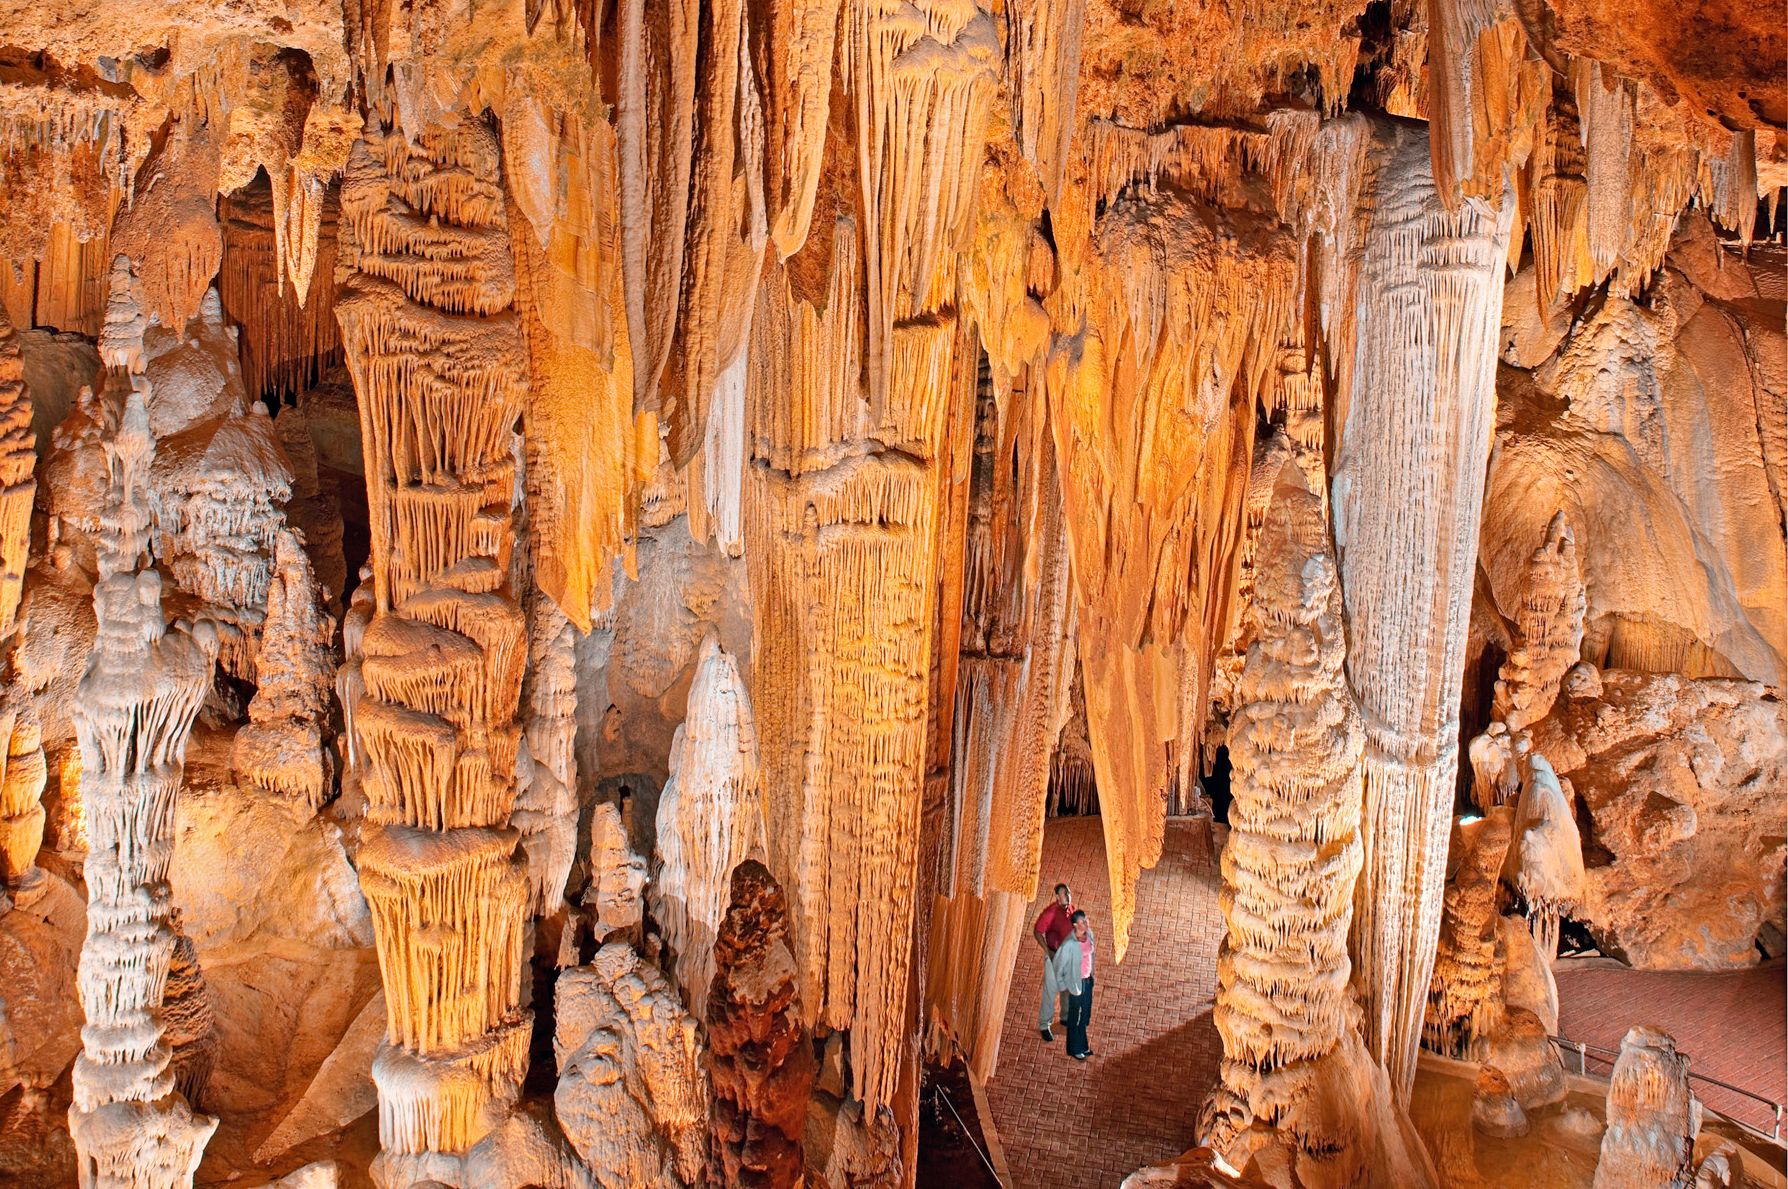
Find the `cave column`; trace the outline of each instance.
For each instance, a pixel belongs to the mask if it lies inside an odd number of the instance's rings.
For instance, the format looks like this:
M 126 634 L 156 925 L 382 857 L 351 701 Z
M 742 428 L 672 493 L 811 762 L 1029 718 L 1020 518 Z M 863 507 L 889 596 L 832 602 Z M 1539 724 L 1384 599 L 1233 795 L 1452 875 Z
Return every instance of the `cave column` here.
M 360 642 L 363 694 L 355 713 L 369 828 L 357 864 L 372 918 L 390 1022 L 372 1068 L 378 1092 L 381 1152 L 373 1174 L 386 1187 L 432 1180 L 462 1184 L 459 1162 L 516 1099 L 527 1066 L 530 1016 L 520 1005 L 531 885 L 511 822 L 520 731 L 516 720 L 527 647 L 524 617 L 510 588 L 515 470 L 512 435 L 526 389 L 527 356 L 514 305 L 515 283 L 496 135 L 484 123 L 469 119 L 406 138 L 374 130 L 355 146 L 342 189 L 343 255 L 354 271 L 336 305 L 360 410 L 371 528 L 372 614 Z
M 1425 130 L 1403 125 L 1380 127 L 1371 146 L 1353 315 L 1357 337 L 1343 427 L 1332 473 L 1332 506 L 1349 629 L 1347 672 L 1366 725 L 1363 832 L 1367 859 L 1357 888 L 1354 941 L 1357 975 L 1366 995 L 1368 1040 L 1403 1101 L 1408 1101 L 1438 929 L 1458 753 L 1459 706 L 1483 492 L 1494 410 L 1494 368 L 1512 203 L 1467 199 L 1449 214 L 1435 191 Z

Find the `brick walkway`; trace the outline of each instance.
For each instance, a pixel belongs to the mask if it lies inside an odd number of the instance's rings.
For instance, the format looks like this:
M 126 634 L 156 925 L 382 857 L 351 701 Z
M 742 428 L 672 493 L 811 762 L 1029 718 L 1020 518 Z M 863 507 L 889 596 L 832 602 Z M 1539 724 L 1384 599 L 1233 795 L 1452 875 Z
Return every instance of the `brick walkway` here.
M 1020 949 L 1004 1024 L 1000 1063 L 986 1091 L 1014 1182 L 1012 1189 L 1111 1189 L 1139 1167 L 1178 1155 L 1191 1146 L 1198 1110 L 1216 1078 L 1221 1046 L 1211 1018 L 1218 941 L 1224 928 L 1218 905 L 1219 877 L 1207 823 L 1170 820 L 1163 860 L 1141 878 L 1130 949 L 1122 966 L 1112 961 L 1109 901 L 1101 824 L 1097 818 L 1063 818 L 1047 824 L 1039 901 L 1030 909 L 1033 921 L 1059 880 L 1070 883 L 1098 938 L 1095 994 L 1090 1039 L 1095 1055 L 1083 1064 L 1067 1059 L 1060 1026 L 1054 1044 L 1045 1044 L 1036 1033 L 1042 955 L 1028 936 Z
M 1563 961 L 1556 966 L 1560 1003 L 1560 1033 L 1569 1039 L 1616 1051 L 1628 1027 L 1638 1024 L 1657 1026 L 1674 1037 L 1680 1050 L 1691 1058 L 1691 1072 L 1736 1085 L 1776 1102 L 1788 1102 L 1788 1041 L 1788 988 L 1780 959 L 1749 970 L 1712 973 L 1678 973 L 1635 971 L 1608 961 Z M 1768 1131 L 1770 1113 L 1758 1103 L 1699 1082 L 1693 1089 L 1711 1108 Z M 1590 1073 L 1607 1074 L 1591 1060 Z

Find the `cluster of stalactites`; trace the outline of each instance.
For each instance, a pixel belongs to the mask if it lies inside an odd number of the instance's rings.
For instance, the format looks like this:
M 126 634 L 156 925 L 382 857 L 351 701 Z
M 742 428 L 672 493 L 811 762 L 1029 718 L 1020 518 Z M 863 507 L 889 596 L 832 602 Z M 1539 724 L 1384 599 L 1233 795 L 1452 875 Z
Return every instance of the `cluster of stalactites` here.
M 1139 871 L 1158 860 L 1164 834 L 1161 795 L 1191 787 L 1212 660 L 1229 633 L 1235 546 L 1231 517 L 1240 515 L 1256 414 L 1277 374 L 1279 346 L 1293 335 L 1299 277 L 1297 240 L 1274 218 L 1189 197 L 1175 188 L 1126 191 L 1096 220 L 1081 298 L 1085 322 L 1075 336 L 1057 334 L 1044 377 L 1071 551 L 1090 742 L 1101 795 L 1117 955 L 1125 953 Z
M 1213 1017 L 1224 1044 L 1221 1083 L 1208 1109 L 1205 1141 L 1240 1168 L 1260 1139 L 1249 1132 L 1273 1129 L 1291 1138 L 1300 1163 L 1323 1170 L 1320 1184 L 1356 1184 L 1365 1160 L 1361 1123 L 1322 1098 L 1341 1081 L 1330 1065 L 1347 1063 L 1344 1035 L 1358 1025 L 1350 993 L 1347 943 L 1355 881 L 1361 865 L 1359 763 L 1364 737 L 1342 670 L 1345 651 L 1340 594 L 1320 502 L 1287 467 L 1260 540 L 1250 627 L 1253 637 L 1240 679 L 1229 739 L 1232 773 L 1231 835 L 1222 855 L 1222 906 L 1228 929 L 1219 954 L 1219 985 Z
M 341 259 L 350 270 L 337 300 L 344 349 L 359 400 L 372 532 L 373 605 L 349 611 L 351 751 L 373 828 L 357 857 L 361 884 L 371 912 L 388 1012 L 387 1040 L 375 1060 L 384 1177 L 400 1178 L 410 1156 L 467 1154 L 514 1102 L 527 1061 L 529 1014 L 520 1006 L 531 886 L 510 821 L 522 735 L 516 717 L 529 646 L 524 616 L 509 591 L 516 467 L 512 432 L 525 392 L 528 359 L 513 304 L 515 285 L 497 138 L 485 123 L 469 118 L 414 138 L 372 129 L 353 147 L 342 189 Z
M 1519 175 L 1517 225 L 1532 228 L 1538 299 L 1544 313 L 1575 292 L 1605 282 L 1622 297 L 1643 289 L 1661 265 L 1681 210 L 1698 201 L 1745 245 L 1752 241 L 1760 198 L 1781 193 L 1759 176 L 1756 131 L 1733 131 L 1701 121 L 1673 99 L 1668 105 L 1646 85 L 1624 77 L 1608 64 L 1532 45 L 1514 8 L 1478 0 L 1443 0 L 1427 7 L 1427 29 L 1406 34 L 1413 43 L 1428 42 L 1425 116 L 1430 121 L 1433 169 L 1439 195 L 1451 211 L 1470 196 L 1494 198 L 1508 175 Z

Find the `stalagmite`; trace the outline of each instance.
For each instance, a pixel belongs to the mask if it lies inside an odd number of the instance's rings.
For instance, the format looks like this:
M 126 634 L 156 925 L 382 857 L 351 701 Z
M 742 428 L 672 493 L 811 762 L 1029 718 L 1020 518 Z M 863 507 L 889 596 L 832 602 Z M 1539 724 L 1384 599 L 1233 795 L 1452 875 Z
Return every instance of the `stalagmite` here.
M 1200 1138 L 1237 1169 L 1246 1169 L 1254 1151 L 1283 1137 L 1292 1146 L 1299 1184 L 1364 1185 L 1373 1143 L 1370 1104 L 1357 1097 L 1372 1081 L 1349 988 L 1347 941 L 1354 883 L 1360 867 L 1358 780 L 1363 733 L 1342 673 L 1345 650 L 1340 595 L 1320 503 L 1289 469 L 1274 495 L 1257 554 L 1252 644 L 1241 676 L 1229 742 L 1232 765 L 1231 834 L 1222 854 L 1223 910 L 1229 928 L 1219 953 L 1219 983 L 1214 1016 L 1224 1047 L 1220 1086 L 1208 1105 Z
M 1550 711 L 1565 673 L 1578 662 L 1585 610 L 1585 592 L 1578 565 L 1574 534 L 1560 512 L 1553 517 L 1544 540 L 1530 560 L 1517 621 L 1518 643 L 1499 673 L 1492 716 L 1514 733 L 1540 720 Z
M 969 1133 L 1022 1184 L 1057 1182 L 1007 1116 L 1024 1092 L 1012 989 L 1033 986 L 1032 901 L 1062 878 L 1091 911 L 1102 964 L 1090 1093 L 1169 1039 L 1218 1095 L 1196 1124 L 1168 1087 L 1146 1087 L 1124 1119 L 1078 1111 L 1074 1176 L 1116 1182 L 1126 1137 L 1181 1156 L 1132 1183 L 1417 1186 L 1433 1182 L 1423 1138 L 1457 1188 L 1584 1162 L 1585 1113 L 1557 1105 L 1561 931 L 1639 969 L 1736 969 L 1783 948 L 1788 412 L 1783 327 L 1788 35 L 1756 5 L 1570 0 L 881 0 L 0 0 L 0 1183 L 267 1183 L 375 1182 L 385 1189 L 627 1189 L 732 1183 L 868 1188 L 967 1179 L 930 1123 Z M 1224 937 L 1208 1027 L 1190 998 L 1137 994 L 1161 956 Z M 179 800 L 169 766 L 82 756 L 114 724 L 192 744 Z M 1163 929 L 1156 891 L 1212 872 L 1220 843 L 1223 922 Z
M 293 531 L 284 530 L 276 540 L 275 569 L 267 597 L 267 612 L 256 668 L 257 691 L 248 708 L 249 723 L 238 730 L 234 744 L 234 766 L 241 779 L 250 784 L 291 796 L 317 809 L 332 791 L 333 761 L 324 743 L 336 673 L 329 651 L 334 622 L 320 611 L 321 595 L 306 555 Z
M 1593 1189 L 1687 1189 L 1694 1185 L 1693 1149 L 1702 1110 L 1688 1083 L 1688 1060 L 1677 1052 L 1673 1038 L 1651 1027 L 1634 1026 L 1623 1038 L 1620 1055 L 1609 1077 L 1606 1123 Z
M 763 846 L 762 804 L 758 770 L 757 739 L 748 697 L 734 662 L 712 634 L 704 640 L 689 695 L 687 716 L 674 737 L 669 777 L 660 792 L 656 824 L 658 863 L 650 894 L 653 915 L 675 960 L 675 980 L 693 1016 L 705 1018 L 708 986 L 714 976 L 716 938 L 727 909 L 728 884 L 736 867 Z
M 1421 1037 L 1427 1047 L 1450 1057 L 1479 1058 L 1489 1037 L 1502 1023 L 1503 946 L 1498 911 L 1498 882 L 1508 853 L 1514 812 L 1506 807 L 1489 811 L 1482 820 L 1462 829 L 1458 843 L 1464 852 L 1447 887 Z
M 1367 1036 L 1403 1100 L 1409 1095 L 1440 918 L 1447 828 L 1458 758 L 1458 707 L 1494 394 L 1494 370 L 1511 203 L 1469 199 L 1448 215 L 1434 192 L 1424 135 L 1405 126 L 1381 130 L 1372 151 L 1373 172 L 1353 314 L 1357 336 L 1350 389 L 1332 480 L 1335 533 L 1350 628 L 1347 669 L 1366 722 L 1364 864 L 1356 901 L 1355 954 L 1368 995 Z
M 637 936 L 642 919 L 644 890 L 647 881 L 646 860 L 631 851 L 619 808 L 610 801 L 595 806 L 591 816 L 589 855 L 591 878 L 581 902 L 591 917 L 594 938 L 599 944 L 617 935 L 629 938 Z
M 793 1189 L 802 1182 L 802 1141 L 815 1071 L 813 1053 L 801 1015 L 795 965 L 788 944 L 788 916 L 784 894 L 767 869 L 754 860 L 747 860 L 732 870 L 728 905 L 714 944 L 714 975 L 706 1001 L 709 1072 L 713 1087 L 711 1126 L 720 1183 L 731 1189 Z
M 207 1105 L 205 1100 L 219 1044 L 208 988 L 191 939 L 181 929 L 177 918 L 169 922 L 174 931 L 173 954 L 169 967 L 161 1014 L 165 1043 L 170 1052 L 169 1069 L 173 1077 L 175 1090 L 195 1109 Z
M 161 1013 L 175 951 L 166 880 L 171 855 L 174 800 L 180 789 L 187 738 L 210 679 L 217 652 L 216 634 L 208 625 L 168 632 L 161 610 L 161 580 L 154 571 L 138 572 L 149 519 L 145 485 L 153 448 L 147 437 L 142 390 L 131 391 L 122 425 L 107 449 L 111 482 L 94 599 L 99 631 L 75 711 L 82 756 L 82 787 L 91 846 L 86 864 L 89 905 L 88 938 L 82 950 L 79 984 L 86 1019 L 68 1122 L 77 1146 L 82 1187 L 147 1188 L 189 1186 L 217 1120 L 196 1113 L 177 1089 Z
M 391 1186 L 448 1175 L 516 1100 L 527 1061 L 529 1016 L 520 1001 L 529 883 L 510 824 L 520 732 L 515 721 L 527 652 L 524 618 L 508 587 L 515 477 L 510 435 L 528 381 L 524 340 L 511 308 L 515 287 L 496 136 L 478 121 L 424 131 L 413 148 L 399 135 L 372 131 L 354 147 L 342 193 L 344 262 L 355 270 L 336 300 L 345 351 L 359 397 L 371 519 L 374 614 L 361 639 L 363 695 L 353 713 L 371 830 L 358 855 L 361 884 L 372 913 L 389 1015 L 387 1039 L 374 1061 L 380 1120 L 379 1178 Z
M 625 943 L 605 944 L 590 965 L 561 973 L 557 986 L 553 1048 L 559 1073 L 553 1108 L 560 1126 L 602 1189 L 689 1189 L 704 1184 L 708 1170 L 708 1093 L 695 1020 L 681 1010 L 675 990 Z

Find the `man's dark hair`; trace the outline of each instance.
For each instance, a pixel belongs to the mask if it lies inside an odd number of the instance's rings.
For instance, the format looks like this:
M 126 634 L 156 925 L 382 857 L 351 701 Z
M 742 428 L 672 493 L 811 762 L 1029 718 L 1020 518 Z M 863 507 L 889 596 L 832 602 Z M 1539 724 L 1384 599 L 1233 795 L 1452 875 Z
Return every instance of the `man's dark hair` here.
M 1058 895 L 1063 892 L 1070 890 L 1068 885 L 1064 883 L 1058 883 L 1054 888 L 1054 893 Z
M 1082 910 L 1077 910 L 1072 914 L 1070 919 L 1071 923 L 1087 920 L 1087 914 Z

